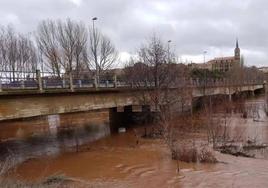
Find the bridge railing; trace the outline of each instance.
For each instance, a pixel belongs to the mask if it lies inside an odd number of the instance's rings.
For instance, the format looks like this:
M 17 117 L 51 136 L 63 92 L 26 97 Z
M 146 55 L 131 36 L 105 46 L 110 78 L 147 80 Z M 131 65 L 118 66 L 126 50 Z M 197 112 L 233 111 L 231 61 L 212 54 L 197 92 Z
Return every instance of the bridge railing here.
M 49 72 L 42 72 L 38 71 L 34 72 L 5 71 L 0 71 L 0 91 L 7 90 L 16 90 L 20 89 L 27 90 L 25 89 L 32 90 L 65 89 L 69 89 L 73 90 L 77 89 L 90 88 L 94 89 L 99 88 L 108 88 L 127 87 L 132 88 L 134 85 L 127 80 L 119 80 L 116 76 L 110 77 L 101 77 L 98 84 L 95 78 L 83 75 L 72 75 L 64 73 L 58 74 L 53 73 Z M 173 87 L 208 87 L 231 86 L 251 85 L 256 84 L 263 84 L 264 81 L 262 79 L 256 80 L 243 80 L 245 81 L 238 80 L 216 79 L 208 79 L 204 80 L 198 79 L 188 79 L 182 78 L 177 81 Z M 142 82 L 135 85 L 141 87 L 154 87 L 154 83 Z
M 49 89 L 66 89 L 89 88 L 103 88 L 126 87 L 131 87 L 126 81 L 117 79 L 116 77 L 101 77 L 98 83 L 95 78 L 83 75 L 84 76 L 77 76 L 73 74 L 72 75 L 64 73 L 57 74 L 49 72 L 42 72 L 38 71 L 34 72 L 30 72 L 8 71 L 0 71 L 0 91 L 5 90 L 31 89 L 38 89 L 42 90 Z
M 38 87 L 36 80 L 36 74 L 32 72 L 11 71 L 10 71 L 1 71 L 0 74 L 0 89 L 22 89 L 26 88 L 37 89 Z
M 191 85 L 197 87 L 218 87 L 222 86 L 224 87 L 231 86 L 235 86 L 252 85 L 257 85 L 265 83 L 263 79 L 251 80 L 240 80 L 222 79 L 209 79 L 205 80 L 193 79 L 191 81 Z

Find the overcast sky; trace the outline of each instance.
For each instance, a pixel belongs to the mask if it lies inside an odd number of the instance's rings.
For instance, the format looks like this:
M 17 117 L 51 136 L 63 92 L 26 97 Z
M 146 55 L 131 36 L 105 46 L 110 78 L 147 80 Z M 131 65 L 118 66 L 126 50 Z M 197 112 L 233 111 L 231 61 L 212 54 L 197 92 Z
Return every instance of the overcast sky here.
M 68 17 L 75 20 L 81 20 L 88 24 L 92 24 L 92 17 L 98 17 L 96 24 L 99 29 L 110 37 L 120 52 L 122 60 L 126 59 L 129 54 L 134 54 L 141 44 L 143 43 L 154 33 L 158 35 L 165 41 L 172 40 L 171 47 L 176 50 L 176 54 L 184 61 L 203 62 L 203 50 L 208 52 L 206 58 L 210 59 L 216 56 L 232 56 L 235 45 L 235 41 L 238 36 L 242 55 L 243 53 L 247 65 L 268 66 L 268 25 L 266 21 L 268 17 L 268 0 L 0 0 L 0 25 L 6 25 L 10 23 L 14 25 L 17 31 L 26 33 L 34 31 L 39 21 L 47 18 L 58 19 L 64 19 Z

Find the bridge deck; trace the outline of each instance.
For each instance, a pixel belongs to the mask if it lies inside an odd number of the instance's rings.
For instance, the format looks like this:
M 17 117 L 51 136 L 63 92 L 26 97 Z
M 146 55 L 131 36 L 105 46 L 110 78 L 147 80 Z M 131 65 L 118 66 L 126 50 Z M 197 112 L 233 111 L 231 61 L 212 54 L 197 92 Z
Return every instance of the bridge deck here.
M 41 92 L 37 90 L 12 90 L 0 92 L 0 120 L 6 120 L 10 119 L 23 118 L 46 115 L 67 113 L 111 108 L 134 105 L 143 105 L 139 99 L 144 96 L 144 88 L 130 88 L 126 87 L 124 88 L 116 88 L 82 89 L 82 88 L 72 91 L 68 89 L 62 89 L 44 90 Z M 245 91 L 254 91 L 258 89 L 263 89 L 265 85 L 256 85 L 232 86 L 225 87 L 223 86 L 203 87 L 187 87 L 192 93 L 192 98 L 212 95 L 230 95 Z M 181 90 L 181 88 L 170 88 L 170 90 Z M 185 101 L 184 97 L 180 97 Z

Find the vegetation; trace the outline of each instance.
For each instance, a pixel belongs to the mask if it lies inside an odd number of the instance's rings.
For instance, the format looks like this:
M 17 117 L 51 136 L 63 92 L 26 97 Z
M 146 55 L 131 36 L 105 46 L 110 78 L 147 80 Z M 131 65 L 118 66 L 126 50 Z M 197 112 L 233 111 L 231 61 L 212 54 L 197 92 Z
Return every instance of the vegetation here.
M 219 100 L 215 101 L 219 104 L 215 104 L 210 96 L 206 96 L 203 101 L 204 118 L 204 122 L 207 135 L 207 144 L 196 142 L 195 137 L 191 135 L 195 133 L 193 110 L 192 103 L 193 99 L 191 95 L 192 91 L 189 85 L 191 77 L 207 83 L 212 80 L 221 79 L 226 85 L 247 83 L 253 80 L 263 80 L 263 74 L 253 67 L 247 67 L 239 66 L 226 73 L 215 71 L 196 69 L 190 71 L 187 67 L 167 60 L 168 56 L 165 44 L 158 37 L 154 36 L 138 50 L 139 55 L 137 59 L 132 59 L 125 68 L 125 76 L 133 87 L 143 87 L 143 97 L 138 99 L 144 105 L 149 104 L 152 110 L 156 112 L 155 115 L 156 126 L 152 133 L 146 133 L 146 136 L 159 138 L 161 136 L 169 148 L 173 159 L 178 161 L 193 162 L 208 162 L 213 163 L 217 162 L 213 150 L 209 147 L 211 144 L 213 149 L 219 150 L 220 147 L 228 145 L 233 137 L 230 136 L 230 131 L 229 118 L 233 111 L 242 113 L 245 107 L 230 102 L 228 97 L 223 97 Z M 182 134 L 186 134 L 193 139 L 188 140 L 187 144 L 178 142 Z M 239 130 L 235 133 L 238 142 L 242 138 L 243 130 Z M 179 125 L 184 124 L 191 127 L 191 130 L 184 131 Z M 181 114 L 186 114 L 181 116 L 180 121 L 174 121 L 175 117 L 177 118 Z M 184 89 L 172 90 L 169 88 L 182 88 Z M 214 109 L 217 105 L 219 109 Z M 219 115 L 214 113 L 219 111 Z
M 195 79 L 205 80 L 208 79 L 223 79 L 225 77 L 225 73 L 221 72 L 217 70 L 200 69 L 196 69 L 196 68 L 191 71 L 191 77 Z
M 12 172 L 15 164 L 16 166 L 16 162 L 15 159 L 10 157 L 4 161 L 1 161 L 0 164 L 0 187 L 3 188 L 30 188 L 28 187 L 35 188 L 46 188 L 69 187 L 68 184 L 65 184 L 69 181 L 74 181 L 62 174 L 55 174 L 50 176 L 39 182 L 32 183 L 26 182 L 21 181 L 15 178 L 11 177 L 10 176 L 11 170 Z
M 150 104 L 152 110 L 156 112 L 155 115 L 156 126 L 154 128 L 153 133 L 147 134 L 150 137 L 162 137 L 169 148 L 173 159 L 178 161 L 179 160 L 189 162 L 217 162 L 216 158 L 214 157 L 213 152 L 206 147 L 203 147 L 200 151 L 198 143 L 197 145 L 194 139 L 190 140 L 192 145 L 179 143 L 181 133 L 183 132 L 180 128 L 180 124 L 186 124 L 190 123 L 192 126 L 190 133 L 194 131 L 193 122 L 193 115 L 192 104 L 190 108 L 188 102 L 192 101 L 192 92 L 191 88 L 187 87 L 189 83 L 191 75 L 187 67 L 173 62 L 168 61 L 168 57 L 170 57 L 162 40 L 155 36 L 153 36 L 148 43 L 142 46 L 138 52 L 139 56 L 136 64 L 133 59 L 125 69 L 126 76 L 133 87 L 145 87 L 143 97 L 138 99 L 143 104 Z M 180 121 L 175 121 L 179 114 L 185 114 Z M 183 89 L 173 89 L 172 93 L 170 88 L 185 88 Z
M 97 82 L 99 82 L 100 76 L 108 69 L 112 68 L 116 62 L 118 53 L 110 39 L 99 31 L 97 28 L 91 28 L 87 30 L 86 24 L 68 19 L 64 21 L 60 20 L 56 21 L 50 20 L 44 20 L 39 23 L 34 36 L 29 34 L 25 35 L 18 33 L 11 27 L 0 27 L 0 66 L 5 75 L 10 77 L 10 81 L 15 81 L 32 73 L 36 72 L 37 67 L 40 67 L 42 72 L 49 72 L 58 77 L 62 77 L 71 74 L 75 77 L 78 77 L 81 73 L 86 71 L 90 75 L 92 71 Z
M 212 149 L 207 146 L 197 147 L 193 144 L 191 145 L 187 145 L 187 144 L 185 145 L 180 145 L 180 147 L 174 148 L 173 147 L 172 154 L 172 159 L 186 162 L 190 162 L 211 163 L 217 163 L 218 161 L 216 158 Z

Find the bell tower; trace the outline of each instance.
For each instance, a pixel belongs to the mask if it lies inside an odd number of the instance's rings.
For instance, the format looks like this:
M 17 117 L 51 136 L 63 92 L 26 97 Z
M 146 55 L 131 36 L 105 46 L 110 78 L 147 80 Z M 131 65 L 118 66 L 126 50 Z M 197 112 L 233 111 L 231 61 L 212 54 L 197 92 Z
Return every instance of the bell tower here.
M 234 56 L 235 54 L 234 58 L 235 56 L 235 60 L 240 60 L 240 50 L 238 40 L 237 38 L 236 43 L 236 47 L 234 51 Z

